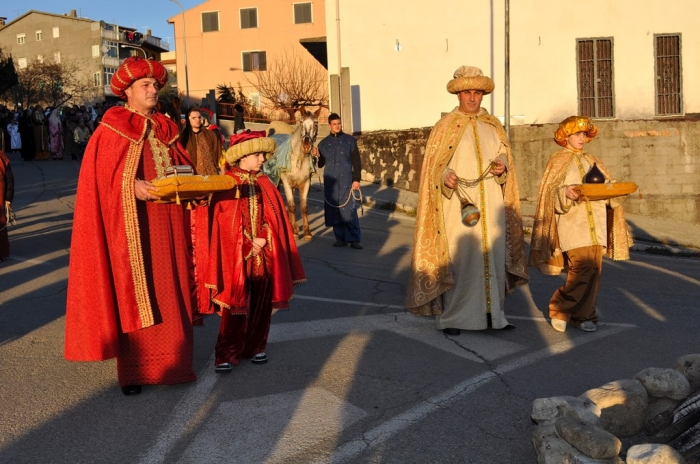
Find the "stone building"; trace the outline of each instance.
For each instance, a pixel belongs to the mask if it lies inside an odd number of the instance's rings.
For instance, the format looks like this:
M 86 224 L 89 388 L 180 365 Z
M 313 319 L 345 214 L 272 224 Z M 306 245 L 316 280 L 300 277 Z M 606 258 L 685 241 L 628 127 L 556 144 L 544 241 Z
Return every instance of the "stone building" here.
M 31 10 L 8 23 L 0 22 L 0 46 L 13 57 L 13 61 L 18 68 L 25 68 L 34 60 L 50 60 L 54 62 L 75 64 L 80 74 L 80 78 L 89 82 L 91 90 L 88 95 L 83 95 L 83 103 L 91 103 L 113 97 L 109 84 L 112 76 L 119 66 L 122 60 L 131 55 L 147 56 L 151 58 L 160 59 L 160 53 L 168 51 L 168 44 L 151 35 L 149 30 L 143 34 L 134 29 L 91 19 L 78 17 L 75 9 L 63 15 Z

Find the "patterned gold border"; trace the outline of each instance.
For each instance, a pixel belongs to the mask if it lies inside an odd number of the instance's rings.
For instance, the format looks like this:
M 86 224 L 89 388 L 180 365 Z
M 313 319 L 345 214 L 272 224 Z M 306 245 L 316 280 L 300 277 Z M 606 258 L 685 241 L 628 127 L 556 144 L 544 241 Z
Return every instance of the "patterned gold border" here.
M 138 143 L 131 143 L 127 154 L 125 166 L 122 176 L 122 200 L 125 228 L 129 258 L 137 305 L 142 328 L 154 326 L 154 317 L 152 305 L 149 294 L 144 262 L 140 231 L 137 210 L 134 181 L 143 149 L 143 142 Z

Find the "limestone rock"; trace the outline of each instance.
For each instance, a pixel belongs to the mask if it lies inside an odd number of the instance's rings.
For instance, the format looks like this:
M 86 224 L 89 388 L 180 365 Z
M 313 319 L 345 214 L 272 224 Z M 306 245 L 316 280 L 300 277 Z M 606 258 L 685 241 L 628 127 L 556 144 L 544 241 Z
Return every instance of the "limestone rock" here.
M 592 401 L 601 408 L 600 424 L 605 430 L 619 437 L 631 436 L 643 430 L 644 422 L 644 414 L 648 401 L 647 391 L 640 381 L 632 379 L 623 379 L 606 384 L 600 387 L 589 390 L 582 394 L 581 397 Z
M 691 392 L 690 384 L 685 375 L 675 369 L 665 368 L 652 368 L 641 370 L 634 378 L 640 381 L 646 389 L 649 396 L 657 398 L 668 398 L 676 400 L 681 400 L 688 396 Z
M 538 456 L 538 464 L 624 464 L 618 457 L 606 459 L 599 459 L 593 458 L 582 453 L 558 436 L 555 428 L 554 421 L 547 421 L 535 427 L 532 436 L 532 441 Z
M 560 397 L 539 398 L 534 401 L 532 411 L 531 417 L 534 422 L 539 424 L 547 420 L 552 420 L 561 417 L 568 417 L 579 418 L 594 424 L 599 424 L 601 411 L 597 405 L 588 399 L 578 397 L 566 396 L 558 396 Z
M 691 386 L 691 390 L 694 392 L 700 389 L 700 354 L 688 354 L 679 358 L 676 363 L 675 369 L 684 375 L 688 380 Z
M 668 445 L 658 444 L 643 444 L 630 447 L 627 453 L 626 464 L 686 464 L 685 459 L 675 450 Z
M 567 442 L 586 455 L 595 458 L 613 458 L 619 454 L 621 447 L 621 441 L 616 437 L 599 426 L 590 423 L 578 418 L 566 417 L 560 417 L 555 422 L 555 428 L 558 435 Z

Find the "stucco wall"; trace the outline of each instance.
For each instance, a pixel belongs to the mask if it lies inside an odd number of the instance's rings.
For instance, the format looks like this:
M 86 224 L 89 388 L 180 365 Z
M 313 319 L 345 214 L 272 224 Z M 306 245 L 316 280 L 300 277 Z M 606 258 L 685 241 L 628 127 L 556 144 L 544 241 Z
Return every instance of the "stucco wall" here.
M 588 151 L 602 158 L 613 176 L 619 181 L 634 181 L 641 188 L 626 201 L 626 211 L 633 213 L 700 223 L 700 121 L 680 120 L 657 121 L 598 121 L 599 135 L 585 147 Z M 363 180 L 380 183 L 416 192 L 427 139 L 431 128 L 398 131 L 381 131 L 361 133 L 358 137 L 363 165 Z M 552 139 L 556 124 L 511 126 L 511 138 L 518 174 L 522 200 L 536 201 L 538 186 L 549 156 L 559 149 Z

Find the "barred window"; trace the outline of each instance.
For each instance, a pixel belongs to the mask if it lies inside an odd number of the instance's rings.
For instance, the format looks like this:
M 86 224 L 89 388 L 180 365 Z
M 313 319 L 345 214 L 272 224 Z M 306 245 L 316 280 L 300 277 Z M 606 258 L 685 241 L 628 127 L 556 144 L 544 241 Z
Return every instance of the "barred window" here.
M 266 51 L 255 51 L 253 52 L 243 52 L 242 57 L 243 66 L 242 67 L 244 72 L 259 71 L 266 71 Z
M 96 87 L 100 87 L 101 85 L 101 74 L 100 72 L 97 72 L 93 73 L 93 86 Z
M 294 9 L 294 24 L 299 24 L 312 23 L 312 4 L 309 2 L 305 3 L 296 3 L 293 5 Z
M 611 38 L 595 38 L 593 39 L 577 39 L 578 89 L 579 115 L 598 118 L 614 118 L 613 59 L 613 46 Z
M 257 8 L 247 8 L 240 10 L 240 19 L 241 29 L 252 28 L 258 28 L 257 12 Z
M 204 12 L 201 14 L 202 22 L 202 32 L 214 32 L 219 31 L 219 11 L 213 12 Z
M 655 44 L 654 48 L 655 58 L 656 84 L 655 88 L 656 100 L 656 115 L 678 115 L 682 113 L 681 56 L 680 51 L 681 39 L 680 34 L 666 35 L 655 35 Z
M 22 44 L 26 43 L 26 37 L 25 33 L 21 33 L 16 35 L 17 44 Z

